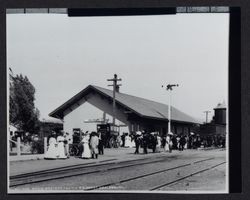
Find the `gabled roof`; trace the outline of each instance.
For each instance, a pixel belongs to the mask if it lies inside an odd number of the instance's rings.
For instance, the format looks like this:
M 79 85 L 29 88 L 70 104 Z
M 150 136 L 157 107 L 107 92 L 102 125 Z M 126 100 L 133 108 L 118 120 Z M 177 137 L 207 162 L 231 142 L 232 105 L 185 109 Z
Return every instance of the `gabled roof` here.
M 167 120 L 168 116 L 168 106 L 164 104 L 153 101 L 138 97 L 118 92 L 116 94 L 116 102 L 127 109 L 130 110 L 140 116 L 143 117 L 153 118 L 163 120 Z M 63 118 L 63 112 L 68 108 L 79 101 L 81 99 L 86 95 L 92 90 L 96 91 L 98 93 L 107 97 L 112 98 L 113 96 L 113 91 L 111 90 L 96 86 L 92 85 L 90 85 L 84 89 L 80 92 L 74 96 L 62 105 L 49 114 L 51 116 L 57 118 Z M 171 120 L 189 123 L 199 123 L 197 120 L 190 116 L 171 106 Z

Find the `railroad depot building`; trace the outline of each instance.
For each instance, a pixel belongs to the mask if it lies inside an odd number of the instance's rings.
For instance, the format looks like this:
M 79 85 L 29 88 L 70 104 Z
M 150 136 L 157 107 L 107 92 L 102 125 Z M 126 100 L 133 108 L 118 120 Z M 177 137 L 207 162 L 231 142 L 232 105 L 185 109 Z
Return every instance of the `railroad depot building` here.
M 63 121 L 63 130 L 71 135 L 75 129 L 81 129 L 83 132 L 88 131 L 97 131 L 97 124 L 106 123 L 112 123 L 112 115 L 113 111 L 112 107 L 113 99 L 113 91 L 111 90 L 96 86 L 90 85 L 84 89 L 49 114 L 52 117 L 64 120 Z M 138 131 L 139 130 L 156 131 L 163 135 L 168 132 L 168 105 L 138 97 L 122 93 L 119 93 L 119 87 L 116 93 L 116 125 L 118 125 L 120 134 L 124 132 Z M 199 122 L 192 117 L 171 106 L 171 131 L 176 134 L 187 134 L 199 126 Z

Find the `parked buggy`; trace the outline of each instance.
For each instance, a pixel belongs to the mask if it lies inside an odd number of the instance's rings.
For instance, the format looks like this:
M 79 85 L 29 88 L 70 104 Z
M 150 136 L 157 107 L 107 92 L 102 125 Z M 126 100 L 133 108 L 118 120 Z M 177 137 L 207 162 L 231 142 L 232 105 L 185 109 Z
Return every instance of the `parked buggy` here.
M 82 134 L 80 130 L 74 130 L 73 137 L 73 143 L 71 144 L 69 144 L 69 152 L 70 156 L 81 156 L 81 155 L 83 151 L 83 145 L 81 141 L 81 136 Z
M 105 148 L 118 148 L 120 145 L 120 141 L 118 140 L 119 132 L 119 126 L 115 125 L 114 125 L 111 123 L 107 123 L 105 124 L 98 124 L 97 127 L 97 132 L 100 132 L 102 136 L 103 143 Z

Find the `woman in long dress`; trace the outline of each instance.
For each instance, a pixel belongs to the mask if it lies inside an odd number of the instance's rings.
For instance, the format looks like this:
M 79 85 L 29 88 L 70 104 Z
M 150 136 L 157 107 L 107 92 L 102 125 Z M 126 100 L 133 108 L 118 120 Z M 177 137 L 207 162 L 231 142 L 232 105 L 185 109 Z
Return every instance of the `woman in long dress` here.
M 169 151 L 169 149 L 170 137 L 171 136 L 167 135 L 166 140 L 165 149 L 164 147 L 165 151 Z
M 127 134 L 125 137 L 125 145 L 123 146 L 127 147 L 131 147 L 132 143 L 131 145 L 131 137 Z
M 60 159 L 66 159 L 67 157 L 65 154 L 64 142 L 64 138 L 61 133 L 57 138 L 58 147 L 57 145 L 58 157 Z
M 159 152 L 160 152 L 161 144 L 162 146 L 161 142 L 161 138 L 157 133 L 157 140 L 156 151 Z
M 55 138 L 56 137 L 51 136 L 49 140 L 49 146 L 47 152 L 45 154 L 44 159 L 56 159 L 57 157 L 57 142 Z
M 134 147 L 132 148 L 136 147 L 135 142 L 135 136 L 131 134 L 130 136 L 131 140 L 131 144 L 130 147 Z
M 82 158 L 88 158 L 86 159 L 91 158 L 91 151 L 89 145 L 90 136 L 89 134 L 85 134 L 83 137 L 82 141 L 83 145 L 83 149 Z
M 188 138 L 189 137 L 185 136 L 186 142 L 184 146 L 184 149 L 187 149 L 188 147 Z

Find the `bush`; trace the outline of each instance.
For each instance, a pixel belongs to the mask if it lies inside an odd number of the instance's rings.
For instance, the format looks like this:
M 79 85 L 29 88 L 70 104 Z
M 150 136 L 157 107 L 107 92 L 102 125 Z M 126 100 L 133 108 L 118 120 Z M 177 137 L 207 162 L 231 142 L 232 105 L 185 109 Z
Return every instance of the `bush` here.
M 38 140 L 34 141 L 34 139 L 31 143 L 31 153 L 34 154 L 43 154 L 44 152 L 44 141 L 42 140 Z

